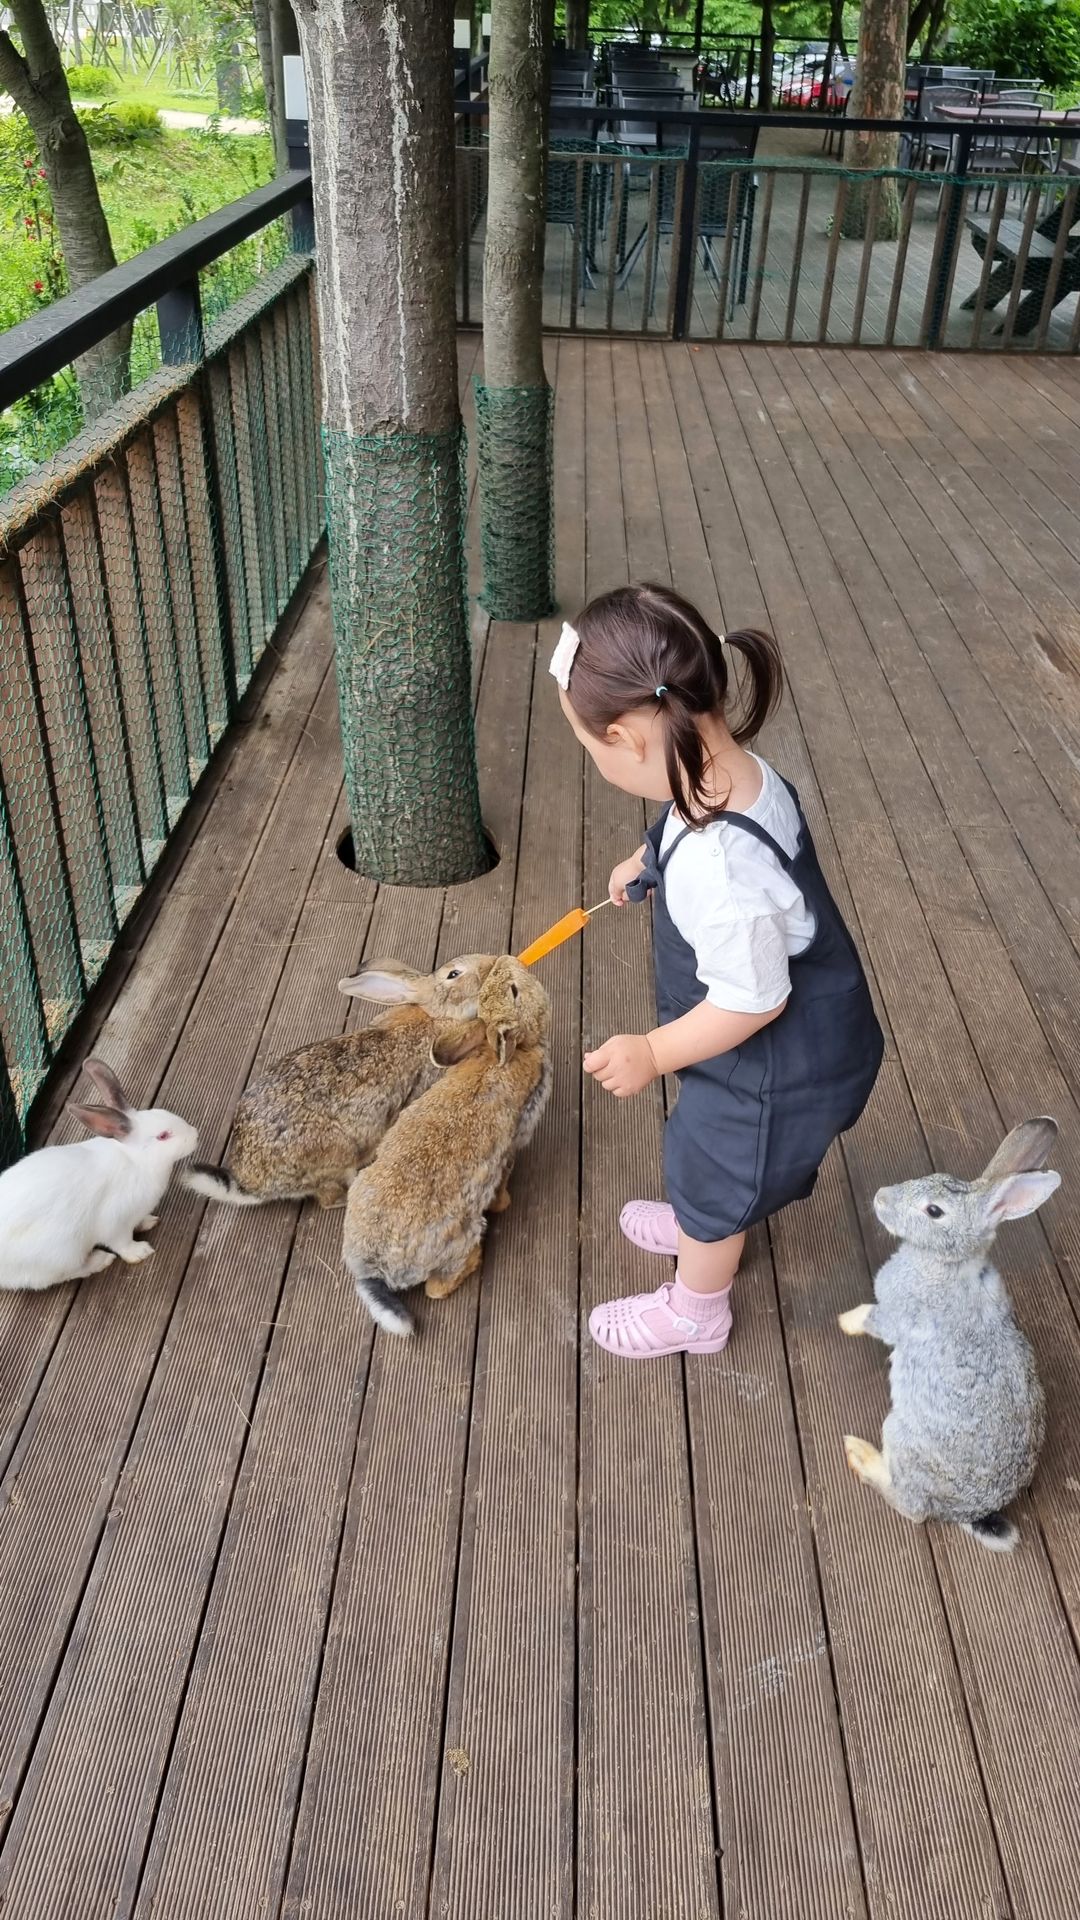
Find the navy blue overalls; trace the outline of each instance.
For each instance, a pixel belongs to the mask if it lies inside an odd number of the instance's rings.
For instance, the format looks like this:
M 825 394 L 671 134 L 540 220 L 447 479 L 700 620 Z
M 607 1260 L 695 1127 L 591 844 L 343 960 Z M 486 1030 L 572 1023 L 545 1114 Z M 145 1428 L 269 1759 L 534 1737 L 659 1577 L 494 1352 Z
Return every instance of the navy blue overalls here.
M 830 1144 L 857 1121 L 875 1084 L 885 1045 L 857 950 L 829 891 L 795 790 L 785 783 L 799 811 L 800 837 L 793 858 L 754 819 L 734 811 L 719 816 L 734 830 L 747 832 L 771 849 L 802 894 L 814 918 L 815 931 L 807 950 L 789 958 L 791 994 L 784 1012 L 739 1047 L 681 1072 L 679 1097 L 665 1129 L 664 1166 L 667 1194 L 682 1230 L 698 1242 L 715 1242 L 740 1232 L 793 1201 L 809 1196 Z M 664 870 L 691 827 L 684 828 L 661 859 L 660 850 L 668 810 L 648 829 L 644 873 L 626 891 L 636 901 L 654 891 L 654 950 L 658 1017 L 663 1025 L 690 1011 L 706 997 L 693 949 L 676 930 L 664 902 Z

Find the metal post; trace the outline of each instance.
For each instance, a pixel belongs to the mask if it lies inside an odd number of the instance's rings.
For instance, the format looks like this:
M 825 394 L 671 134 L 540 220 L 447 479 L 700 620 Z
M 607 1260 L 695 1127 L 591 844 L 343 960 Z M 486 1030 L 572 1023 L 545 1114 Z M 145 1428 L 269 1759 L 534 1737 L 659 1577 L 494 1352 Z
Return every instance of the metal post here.
M 683 176 L 678 233 L 678 255 L 672 326 L 672 337 L 677 340 L 685 339 L 687 333 L 694 261 L 701 133 L 700 125 L 693 120 L 690 126 L 689 149 Z
M 307 96 L 302 57 L 297 53 L 283 56 L 283 69 L 286 139 L 288 162 L 291 171 L 309 171 L 311 166 Z M 310 193 L 291 213 L 291 250 L 300 253 L 315 253 L 315 232 L 313 202 Z
M 930 322 L 927 332 L 927 345 L 931 348 L 941 348 L 947 321 L 947 301 L 953 279 L 956 254 L 960 242 L 959 215 L 969 167 L 971 150 L 975 128 L 966 124 L 959 132 L 955 173 L 960 181 L 942 189 L 949 198 L 939 213 L 939 218 L 944 220 L 943 242 L 940 251 Z
M 161 296 L 156 303 L 163 364 L 184 365 L 204 359 L 205 344 L 199 282 L 196 276 Z
M 693 50 L 696 60 L 700 59 L 702 48 L 705 0 L 696 0 L 694 15 L 693 36 Z
M 749 37 L 749 46 L 747 52 L 747 70 L 744 95 L 744 106 L 748 109 L 753 106 L 753 87 L 757 53 L 756 36 L 752 33 Z

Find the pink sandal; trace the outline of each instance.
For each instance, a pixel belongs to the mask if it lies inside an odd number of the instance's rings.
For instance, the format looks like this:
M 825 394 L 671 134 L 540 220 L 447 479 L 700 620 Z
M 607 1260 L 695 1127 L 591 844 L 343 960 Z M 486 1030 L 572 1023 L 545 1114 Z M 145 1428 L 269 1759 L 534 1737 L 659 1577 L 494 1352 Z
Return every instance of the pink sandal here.
M 730 1289 L 712 1295 L 694 1295 L 676 1277 L 675 1282 L 662 1285 L 654 1294 L 644 1294 L 607 1302 L 594 1309 L 589 1319 L 589 1329 L 594 1341 L 606 1351 L 622 1358 L 641 1359 L 679 1353 L 712 1354 L 723 1350 L 729 1339 L 732 1322 Z
M 650 1253 L 675 1258 L 678 1253 L 678 1232 L 675 1214 L 670 1204 L 643 1200 L 632 1200 L 624 1206 L 620 1215 L 620 1226 L 624 1235 L 633 1244 Z

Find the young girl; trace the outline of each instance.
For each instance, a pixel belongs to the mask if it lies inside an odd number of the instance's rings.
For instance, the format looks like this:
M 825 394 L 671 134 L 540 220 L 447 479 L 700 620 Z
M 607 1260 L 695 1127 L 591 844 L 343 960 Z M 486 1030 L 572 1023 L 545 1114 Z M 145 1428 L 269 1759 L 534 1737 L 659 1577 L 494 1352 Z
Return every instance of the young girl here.
M 604 1303 L 590 1316 L 591 1335 L 606 1350 L 627 1358 L 721 1351 L 731 1328 L 730 1291 L 750 1226 L 811 1192 L 829 1145 L 858 1119 L 874 1087 L 884 1043 L 857 951 L 827 887 L 795 792 L 770 766 L 746 749 L 781 696 L 782 675 L 775 641 L 752 630 L 717 636 L 689 603 L 667 588 L 640 585 L 601 595 L 563 633 L 551 665 L 567 720 L 604 778 L 625 792 L 669 804 L 636 852 L 612 871 L 608 892 L 618 906 L 654 893 L 654 958 L 659 1026 L 647 1035 L 618 1035 L 585 1058 L 584 1067 L 612 1094 L 628 1098 L 665 1073 L 679 1075 L 680 1094 L 665 1130 L 664 1165 L 668 1204 L 632 1200 L 621 1212 L 621 1229 L 635 1245 L 678 1261 L 674 1281 L 653 1293 Z M 726 718 L 734 650 L 746 664 L 748 688 L 738 725 Z

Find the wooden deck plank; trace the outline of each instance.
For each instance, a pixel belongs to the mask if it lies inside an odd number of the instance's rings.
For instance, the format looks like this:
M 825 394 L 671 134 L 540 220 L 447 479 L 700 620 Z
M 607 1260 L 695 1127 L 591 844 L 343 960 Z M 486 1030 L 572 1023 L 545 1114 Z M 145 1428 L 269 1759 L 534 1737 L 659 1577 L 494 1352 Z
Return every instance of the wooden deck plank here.
M 808 1482 L 871 1914 L 943 1914 L 983 1900 L 990 1912 L 1006 1911 L 986 1806 L 948 1629 L 926 1540 L 914 1530 L 880 1525 L 876 1514 L 854 1531 L 848 1518 L 853 1490 L 838 1437 L 874 1425 L 871 1375 L 838 1349 L 834 1314 L 851 1301 L 852 1247 L 858 1245 L 857 1216 L 836 1154 L 827 1163 L 814 1204 L 783 1215 L 772 1230 Z M 686 365 L 680 415 L 685 422 L 696 399 L 715 435 L 711 450 L 702 438 L 693 465 L 696 486 L 707 487 L 724 542 L 712 556 L 718 575 L 737 591 L 742 577 L 752 605 L 755 576 L 786 657 L 795 712 L 805 732 L 808 712 L 829 700 L 828 676 L 819 663 L 813 612 L 793 573 L 768 497 L 760 483 L 723 384 L 707 374 L 695 381 L 696 361 Z M 834 760 L 824 795 L 840 846 L 864 815 L 850 786 L 857 768 L 857 747 Z M 677 395 L 682 385 L 679 350 L 667 353 Z M 921 1757 L 929 1748 L 938 1758 L 932 1783 Z M 882 1712 L 881 1702 L 899 1703 L 895 1713 Z
M 1080 960 L 1068 934 L 1080 941 L 1080 881 L 1075 870 L 1075 836 L 1035 765 L 1019 747 L 1008 720 L 941 624 L 938 612 L 901 583 L 907 557 L 902 551 L 893 565 L 906 605 L 903 613 L 888 596 L 884 615 L 867 616 L 867 625 L 913 739 L 935 783 L 985 901 L 1009 947 L 1066 1074 L 1075 1074 L 1079 1028 L 1072 1005 L 1080 989 Z M 827 448 L 829 461 L 850 492 L 850 461 L 846 441 L 835 433 L 817 395 L 800 372 L 789 370 L 789 381 L 811 426 L 799 443 L 806 458 L 815 463 L 814 440 Z M 850 533 L 861 562 L 865 552 L 860 534 L 853 529 L 839 486 L 815 464 L 813 469 L 822 500 L 819 517 L 835 502 L 848 529 L 847 569 L 856 596 L 875 587 L 871 568 L 852 572 Z M 875 550 L 884 569 L 896 540 L 886 512 L 874 517 Z M 912 631 L 923 641 L 929 662 L 925 663 L 907 636 Z M 823 370 L 819 382 L 832 399 L 829 373 Z M 941 689 L 928 669 L 930 661 L 944 680 Z M 975 736 L 973 754 L 964 738 L 969 727 Z M 866 695 L 862 682 L 855 683 L 852 698 Z M 905 608 L 912 607 L 911 628 L 906 631 Z
M 121 1830 L 133 1796 L 144 1790 L 145 1728 L 155 1717 L 154 1693 L 143 1695 L 137 1733 L 133 1706 L 122 1743 L 99 1716 L 113 1675 L 126 1685 L 127 1669 L 116 1648 L 131 1635 L 130 1605 L 146 1602 L 142 1573 L 112 1581 L 114 1566 L 146 1565 L 142 1526 L 123 1527 L 124 1506 L 113 1502 L 118 1475 L 142 1492 L 145 1449 L 160 1407 L 161 1375 L 143 1406 L 163 1338 L 170 1351 L 176 1336 L 173 1314 L 201 1211 L 191 1196 L 176 1197 L 159 1231 L 152 1278 L 107 1275 L 98 1287 L 80 1289 L 7 1478 L 19 1490 L 6 1509 L 5 1557 L 12 1569 L 2 1584 L 8 1631 L 26 1651 L 26 1665 L 5 1678 L 2 1744 L 6 1778 L 14 1787 L 36 1738 L 29 1768 L 30 1791 L 18 1803 L 0 1857 L 0 1882 L 9 1910 L 16 1913 L 43 1857 L 53 1856 L 57 1829 L 78 1838 L 65 1862 L 75 1909 L 88 1892 L 98 1899 L 111 1864 L 106 1836 Z M 220 1147 L 280 973 L 317 850 L 303 829 L 314 820 L 321 839 L 338 793 L 339 775 L 323 739 L 332 736 L 337 692 L 327 680 L 243 884 L 161 1088 L 160 1099 L 182 1111 L 223 1116 L 203 1134 L 205 1148 Z M 83 1409 L 80 1447 L 74 1459 L 58 1452 L 51 1440 L 58 1405 Z M 156 1470 L 151 1454 L 146 1501 L 184 1499 L 176 1458 Z M 70 1760 L 70 1745 L 84 1745 L 95 1727 L 103 1747 L 93 1781 Z M 169 1613 L 154 1605 L 147 1631 L 167 1638 Z M 195 1475 L 188 1498 L 196 1500 L 198 1455 L 192 1447 L 184 1466 Z M 232 1405 L 210 1443 L 236 1427 Z M 165 1427 L 177 1417 L 171 1402 L 160 1409 Z M 48 1703 L 40 1736 L 35 1724 Z
M 591 1345 L 586 1334 L 581 1357 L 580 1398 L 581 1436 L 579 1634 L 579 1910 L 594 1920 L 616 1920 L 641 1911 L 663 1920 L 708 1920 L 720 1912 L 719 1865 L 712 1796 L 682 1376 L 679 1368 L 629 1369 Z M 590 1082 L 583 1088 L 582 1315 L 603 1299 L 655 1283 L 651 1260 L 619 1239 L 616 1214 L 623 1199 L 657 1187 L 659 1088 L 632 1102 L 615 1101 Z M 619 912 L 598 920 L 584 943 L 584 1044 L 591 1048 L 616 1031 L 645 1031 L 654 1016 L 647 947 L 639 916 Z M 589 528 L 588 596 L 625 580 L 637 557 L 627 552 L 621 513 L 609 511 L 622 489 L 610 350 L 589 349 L 594 368 L 586 399 L 586 497 Z M 611 867 L 641 841 L 642 805 L 605 786 L 588 763 L 585 794 L 585 889 L 588 899 L 602 899 Z M 677 1811 L 669 1788 L 680 1781 Z
M 447 1765 L 443 1728 L 449 1628 L 453 1603 L 480 1291 L 473 1283 L 447 1302 L 423 1304 L 415 1342 L 377 1341 L 364 1407 L 322 1673 L 286 1890 L 286 1902 L 302 1912 L 310 1900 L 326 1915 L 348 1920 L 359 1910 L 419 1915 L 426 1910 L 433 1827 L 440 1775 Z M 509 939 L 535 637 L 533 630 L 499 627 L 489 645 L 480 697 L 481 786 L 488 825 L 504 857 L 495 872 L 448 894 L 439 939 L 439 958 L 465 951 L 505 951 Z M 503 1237 L 496 1221 L 488 1243 L 486 1286 L 500 1283 Z M 393 1632 L 393 1658 L 386 1657 L 387 1624 Z M 422 1456 L 412 1442 L 417 1431 L 425 1435 Z M 437 1633 L 414 1625 L 439 1620 Z
M 856 435 L 851 448 L 871 480 L 880 477 L 916 567 L 936 591 L 988 685 L 1052 786 L 1058 803 L 1074 821 L 1080 818 L 1080 801 L 1066 775 L 1076 743 L 1077 720 L 1071 673 L 1057 632 L 1049 636 L 1025 600 L 987 552 L 960 529 L 960 547 L 947 537 L 954 524 L 948 499 L 922 462 L 912 459 L 891 421 L 886 429 L 882 418 L 903 404 L 892 379 L 879 382 L 875 357 L 861 356 L 852 368 L 853 410 L 859 419 L 872 393 L 870 433 Z M 884 459 L 884 449 L 896 450 L 896 461 Z M 967 572 L 958 567 L 958 558 L 967 558 Z M 911 590 L 916 595 L 922 587 L 916 578 Z M 895 475 L 905 482 L 897 489 Z
M 712 1696 L 710 1725 L 723 1854 L 724 1908 L 758 1920 L 826 1913 L 865 1914 L 865 1902 L 827 1637 L 768 1237 L 756 1233 L 738 1285 L 740 1364 L 730 1370 L 691 1360 L 686 1367 L 689 1431 L 706 1653 Z M 718 599 L 677 417 L 660 355 L 640 352 L 641 412 L 651 445 L 655 484 L 653 511 L 667 542 L 672 584 L 706 609 Z M 752 1565 L 746 1562 L 742 1544 L 752 1538 L 758 1546 Z M 776 1823 L 773 1810 L 782 1794 L 787 1816 Z
M 557 951 L 544 974 L 554 1009 L 555 1075 L 551 1106 L 514 1182 L 512 1210 L 502 1223 L 499 1280 L 482 1290 L 446 1716 L 445 1749 L 454 1757 L 441 1774 L 429 1907 L 432 1913 L 512 1913 L 524 1920 L 572 1911 L 576 1789 L 575 1772 L 577 1381 L 581 951 L 576 941 Z M 549 619 L 538 630 L 512 933 L 516 951 L 581 897 L 581 754 L 552 699 L 547 667 L 559 626 Z M 572 616 L 584 591 L 584 446 L 578 431 L 584 408 L 584 361 L 580 347 L 564 343 L 558 348 L 555 431 L 563 451 L 556 502 L 557 602 Z M 513 1825 L 504 1848 L 489 1845 L 510 1807 Z M 508 1697 L 519 1703 L 513 1715 L 503 1711 Z M 496 1619 L 511 1630 L 492 1633 Z
M 1039 1911 L 1059 1900 L 1062 1878 L 1080 1874 L 1080 1826 L 1066 1810 L 1080 1752 L 1074 1735 L 1075 1708 L 1064 1711 L 1047 1746 L 1039 1735 L 1028 1750 L 1027 1766 L 1040 1766 L 1048 1801 L 1045 1826 L 1030 1808 L 1019 1821 L 1008 1795 L 994 1789 L 1011 1771 L 1023 1732 L 984 1689 L 991 1644 L 1008 1672 L 1008 1688 L 1031 1703 L 1046 1688 L 1080 1699 L 1080 1665 L 1061 1667 L 1060 1652 L 1071 1641 L 1052 1573 L 1035 1532 L 1031 1533 L 1026 1577 L 1040 1589 L 1037 1604 L 1015 1591 L 1016 1613 L 1012 1619 L 1000 1582 L 990 1603 L 976 1562 L 957 1560 L 949 1540 L 941 1548 L 958 1577 L 949 1594 L 957 1614 L 953 1626 L 965 1695 L 974 1720 L 983 1775 L 989 1783 L 998 1836 L 1017 1909 Z M 800 714 L 830 806 L 832 791 L 843 791 L 845 808 L 857 804 L 861 825 L 849 833 L 838 828 L 842 855 L 854 893 L 889 897 L 890 914 L 903 915 L 908 944 L 923 945 L 922 977 L 952 1033 L 945 1054 L 965 1093 L 965 1137 L 991 1145 L 1000 1127 L 918 907 L 854 728 L 844 750 L 840 737 L 848 734 L 835 695 L 826 701 L 824 688 L 796 679 Z M 912 996 L 910 975 L 888 981 L 886 994 L 906 1073 L 923 1127 L 935 1142 L 937 1164 L 948 1165 L 954 1100 L 940 1089 L 940 1074 L 926 1074 L 926 992 Z M 768 538 L 772 497 L 760 494 L 750 471 L 742 467 L 738 410 L 710 391 L 706 397 L 726 466 L 739 469 L 739 488 L 747 518 Z M 1056 1336 L 1075 1348 L 1072 1376 L 1080 1359 L 1075 1322 L 1051 1270 L 1044 1270 L 1038 1292 L 1056 1305 Z M 777 1235 L 805 1233 L 812 1209 L 795 1210 L 776 1223 Z M 874 1109 L 890 1094 L 903 1116 L 903 1084 L 887 1074 Z M 1036 1611 L 1046 1618 L 1051 1632 L 1037 1647 L 1032 1643 L 1030 1623 Z M 773 538 L 770 545 L 774 578 L 783 579 L 789 565 Z M 1055 1392 L 1053 1352 L 1041 1355 L 1051 1395 Z M 912 1144 L 902 1164 L 912 1164 L 916 1124 L 912 1114 Z M 1022 1312 L 1026 1282 L 1016 1290 Z M 884 743 L 877 741 L 875 760 L 880 765 Z M 1026 1235 L 1029 1252 L 1038 1232 Z M 986 1616 L 997 1608 L 990 1628 Z

